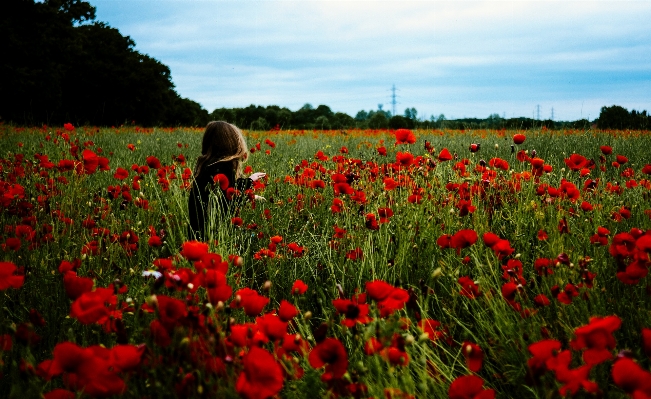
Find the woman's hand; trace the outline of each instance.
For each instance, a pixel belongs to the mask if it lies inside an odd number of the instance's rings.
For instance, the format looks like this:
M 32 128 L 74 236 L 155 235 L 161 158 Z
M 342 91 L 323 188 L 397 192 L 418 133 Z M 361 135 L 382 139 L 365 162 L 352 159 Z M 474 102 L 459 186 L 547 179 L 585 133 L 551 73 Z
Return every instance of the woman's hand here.
M 257 172 L 252 174 L 248 177 L 253 181 L 256 181 L 260 179 L 265 177 L 266 175 L 266 173 L 262 172 Z

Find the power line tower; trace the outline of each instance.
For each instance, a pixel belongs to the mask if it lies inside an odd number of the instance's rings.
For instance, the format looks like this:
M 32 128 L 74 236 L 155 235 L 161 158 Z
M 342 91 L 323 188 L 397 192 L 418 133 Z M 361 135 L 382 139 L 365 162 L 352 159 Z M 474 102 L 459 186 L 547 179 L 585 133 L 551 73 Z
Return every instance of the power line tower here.
M 554 109 L 552 106 L 551 111 L 551 119 L 553 122 L 554 118 Z
M 538 105 L 536 106 L 537 112 L 536 116 L 537 115 L 536 119 L 539 120 L 540 120 L 540 105 Z
M 396 103 L 397 105 L 396 98 L 396 91 L 395 84 L 393 84 L 392 89 L 392 97 L 391 95 L 392 102 L 391 100 L 392 108 L 392 115 L 395 116 L 396 114 Z

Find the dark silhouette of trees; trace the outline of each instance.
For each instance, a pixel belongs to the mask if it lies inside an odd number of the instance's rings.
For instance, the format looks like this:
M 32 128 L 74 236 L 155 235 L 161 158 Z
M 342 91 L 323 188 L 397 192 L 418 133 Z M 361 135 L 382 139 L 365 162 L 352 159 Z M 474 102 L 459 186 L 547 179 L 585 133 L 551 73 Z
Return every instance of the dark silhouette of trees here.
M 174 89 L 169 68 L 153 58 L 138 52 L 132 39 L 121 35 L 118 30 L 100 22 L 95 22 L 95 8 L 82 0 L 47 0 L 39 4 L 32 0 L 4 0 L 0 6 L 0 34 L 3 38 L 0 49 L 4 56 L 0 66 L 0 119 L 26 125 L 72 122 L 76 124 L 113 125 L 135 122 L 143 126 L 162 125 L 205 125 L 209 114 L 196 102 L 180 97 Z
M 601 109 L 600 115 L 597 121 L 597 125 L 602 129 L 635 129 L 642 130 L 651 128 L 651 115 L 647 115 L 647 110 L 640 112 L 633 110 L 630 113 L 626 108 L 616 105 L 609 107 L 604 106 Z

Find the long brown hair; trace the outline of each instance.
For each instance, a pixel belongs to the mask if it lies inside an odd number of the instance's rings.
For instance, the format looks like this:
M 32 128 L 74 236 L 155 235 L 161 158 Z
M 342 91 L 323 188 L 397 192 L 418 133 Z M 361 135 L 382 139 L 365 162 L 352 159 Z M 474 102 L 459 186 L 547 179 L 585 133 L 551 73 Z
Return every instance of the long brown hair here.
M 202 141 L 202 150 L 195 167 L 195 176 L 199 175 L 204 167 L 207 167 L 218 162 L 232 162 L 236 177 L 242 177 L 241 165 L 246 161 L 248 155 L 248 151 L 245 139 L 240 129 L 233 125 L 223 121 L 210 121 L 207 126 Z

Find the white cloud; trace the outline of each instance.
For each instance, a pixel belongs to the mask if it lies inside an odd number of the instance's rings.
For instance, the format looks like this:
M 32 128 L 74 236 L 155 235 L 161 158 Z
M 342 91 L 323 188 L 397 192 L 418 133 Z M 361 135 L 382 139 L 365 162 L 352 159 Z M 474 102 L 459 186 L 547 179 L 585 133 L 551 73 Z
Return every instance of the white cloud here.
M 279 105 L 296 109 L 306 102 L 330 105 L 332 109 L 353 114 L 358 110 L 374 108 L 379 103 L 389 103 L 389 89 L 394 82 L 400 90 L 402 109 L 413 106 L 426 113 L 448 113 L 460 116 L 485 116 L 494 112 L 528 116 L 537 102 L 556 103 L 558 118 L 575 119 L 585 115 L 577 104 L 590 108 L 591 117 L 597 117 L 600 106 L 614 103 L 637 108 L 650 108 L 648 93 L 651 83 L 651 2 L 615 1 L 454 1 L 236 1 L 135 1 L 95 0 L 99 18 L 134 38 L 138 49 L 169 65 L 179 94 L 200 102 L 209 110 L 222 106 Z

